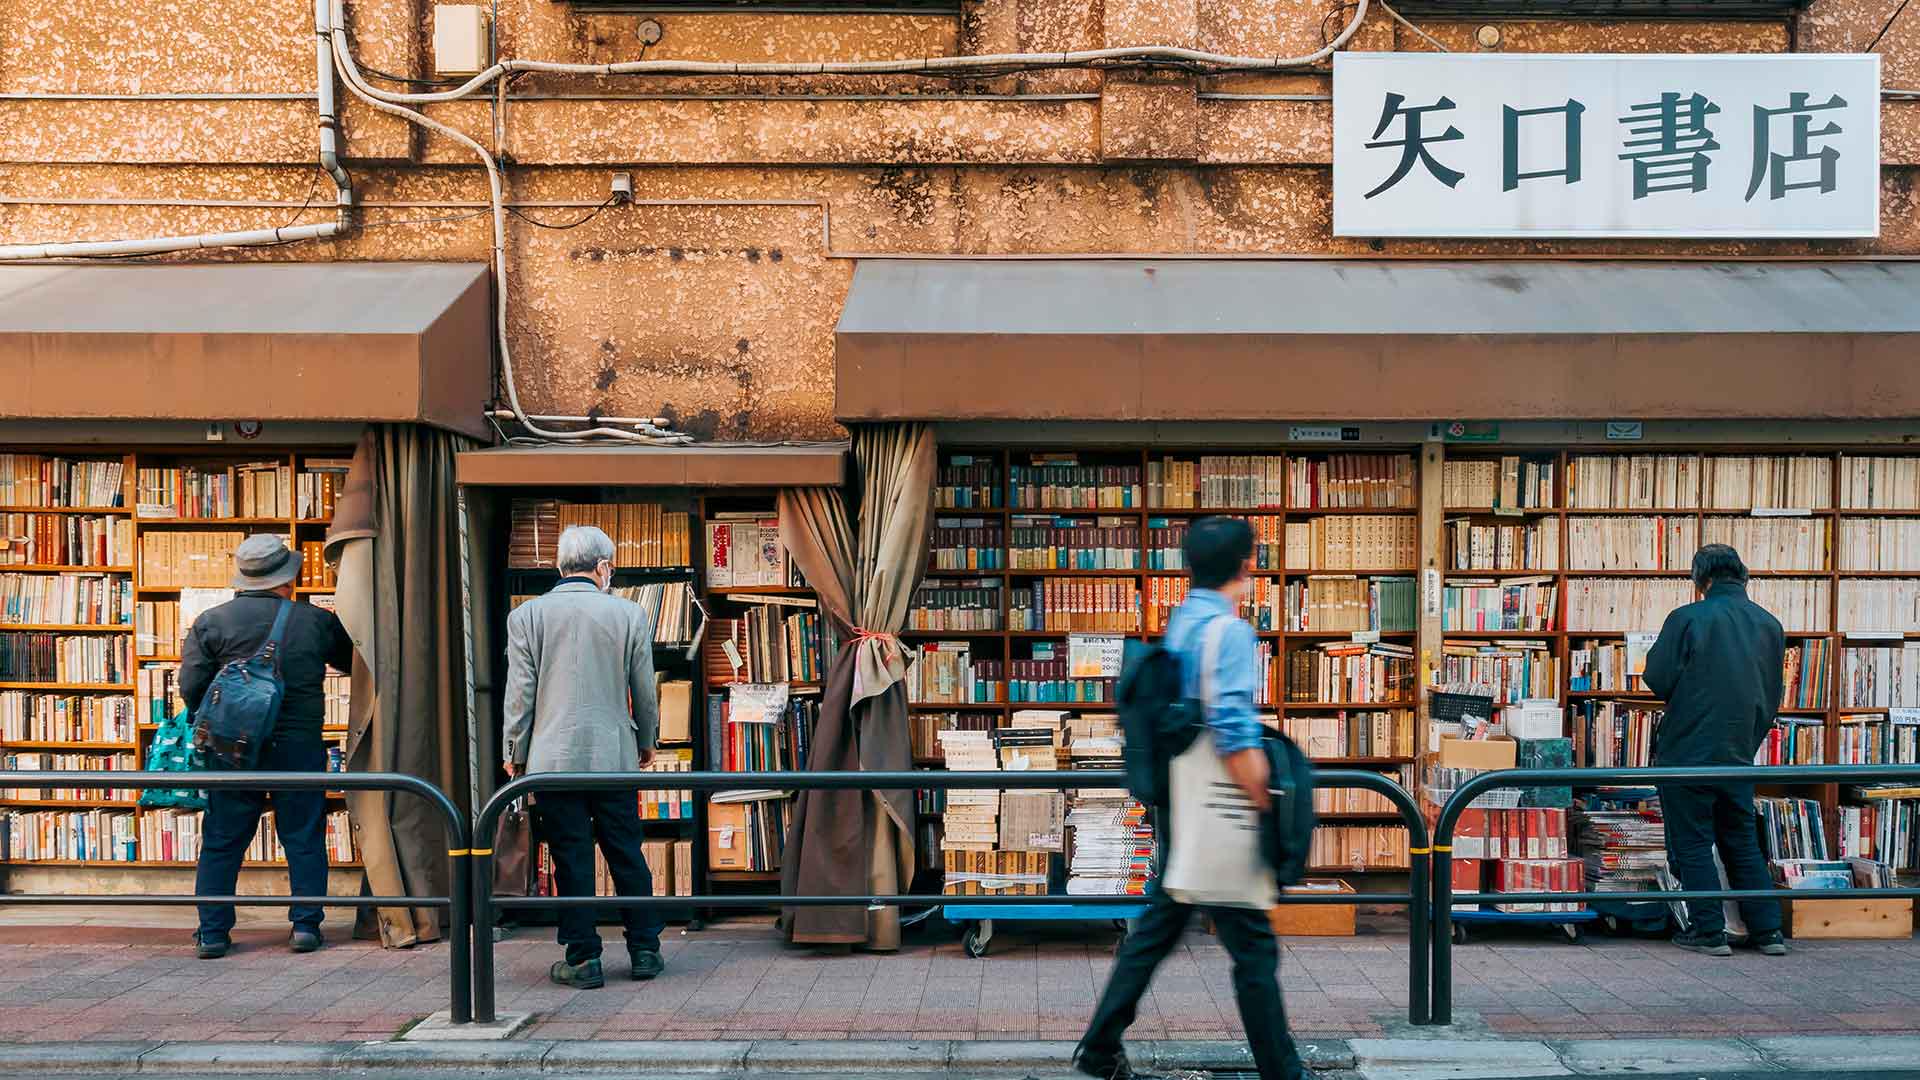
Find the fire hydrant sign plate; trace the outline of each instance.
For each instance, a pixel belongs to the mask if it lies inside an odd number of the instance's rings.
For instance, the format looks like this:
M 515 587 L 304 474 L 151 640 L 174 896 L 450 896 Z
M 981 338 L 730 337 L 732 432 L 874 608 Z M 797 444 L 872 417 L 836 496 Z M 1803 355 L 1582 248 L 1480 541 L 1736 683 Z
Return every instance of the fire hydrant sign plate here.
M 1724 238 L 1875 237 L 1879 228 L 1880 63 L 1876 54 L 1703 55 L 1338 53 L 1334 58 L 1334 234 L 1343 236 L 1414 237 L 1720 237 Z

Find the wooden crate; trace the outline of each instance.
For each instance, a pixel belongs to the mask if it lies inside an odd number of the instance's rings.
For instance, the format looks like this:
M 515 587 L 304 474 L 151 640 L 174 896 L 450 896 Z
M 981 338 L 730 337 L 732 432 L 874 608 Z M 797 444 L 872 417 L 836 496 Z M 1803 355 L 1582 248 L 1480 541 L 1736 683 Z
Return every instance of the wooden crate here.
M 1913 899 L 1872 898 L 1809 900 L 1795 898 L 1789 902 L 1789 924 L 1791 936 L 1798 939 L 1909 939 L 1914 933 Z
M 1275 934 L 1283 936 L 1353 936 L 1356 932 L 1357 907 L 1351 904 L 1280 904 L 1270 909 L 1270 922 Z M 1308 878 L 1297 885 L 1288 887 L 1287 892 L 1321 891 L 1328 890 L 1350 893 L 1355 891 L 1351 885 L 1339 879 L 1320 879 Z

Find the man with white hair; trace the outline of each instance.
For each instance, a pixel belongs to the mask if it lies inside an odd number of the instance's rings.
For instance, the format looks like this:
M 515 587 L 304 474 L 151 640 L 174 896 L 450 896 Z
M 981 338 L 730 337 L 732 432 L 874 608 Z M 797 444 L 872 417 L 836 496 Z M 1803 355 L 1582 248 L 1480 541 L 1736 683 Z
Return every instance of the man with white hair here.
M 515 609 L 508 618 L 508 675 L 505 693 L 504 765 L 509 776 L 537 772 L 625 772 L 648 766 L 654 761 L 658 724 L 652 656 L 653 630 L 640 606 L 609 595 L 616 547 L 604 532 L 588 525 L 564 529 L 558 541 L 556 565 L 563 577 L 550 592 Z M 588 792 L 555 791 L 538 794 L 534 809 L 536 826 L 552 852 L 559 895 L 586 896 L 594 894 L 596 840 L 620 895 L 652 896 L 652 876 L 642 854 L 643 835 L 634 791 Z M 558 938 L 567 954 L 550 968 L 550 978 L 560 985 L 586 989 L 603 987 L 602 946 L 591 908 L 560 908 Z M 664 970 L 659 951 L 660 922 L 648 908 L 622 910 L 633 979 L 648 981 Z

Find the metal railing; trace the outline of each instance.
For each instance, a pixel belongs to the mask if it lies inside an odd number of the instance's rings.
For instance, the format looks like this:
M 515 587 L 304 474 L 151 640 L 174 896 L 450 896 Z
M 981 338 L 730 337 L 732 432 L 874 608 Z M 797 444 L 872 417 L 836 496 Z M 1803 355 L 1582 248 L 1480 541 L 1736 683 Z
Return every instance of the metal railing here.
M 1125 775 L 1117 771 L 1078 771 L 906 772 L 848 772 L 540 773 L 519 778 L 500 788 L 476 816 L 472 836 L 495 837 L 501 816 L 517 800 L 542 791 L 595 792 L 673 789 L 710 792 L 733 790 L 859 790 L 863 791 L 980 790 L 1065 790 L 1125 788 Z M 845 896 L 731 895 L 688 896 L 494 897 L 493 892 L 493 852 L 490 846 L 476 848 L 469 878 L 473 889 L 473 1017 L 480 1023 L 495 1022 L 494 928 L 497 910 L 564 907 L 716 909 L 720 908 L 925 906 L 951 902 L 967 906 L 1058 905 L 1123 906 L 1142 903 L 1139 896 L 1017 895 L 849 895 Z M 1404 893 L 1295 893 L 1283 895 L 1281 903 L 1405 905 L 1411 929 L 1409 972 L 1409 1020 L 1417 1025 L 1429 1022 L 1428 921 L 1419 909 L 1427 900 L 1430 851 L 1425 822 L 1412 796 L 1385 775 L 1361 770 L 1316 770 L 1316 788 L 1363 788 L 1387 796 L 1410 831 L 1409 889 Z
M 198 772 L 0 771 L 0 788 L 54 789 L 59 788 L 148 790 L 337 791 L 382 791 L 419 796 L 435 808 L 445 824 L 451 868 L 449 896 L 208 896 L 165 894 L 0 894 L 0 904 L 56 906 L 302 906 L 429 908 L 449 910 L 450 1017 L 454 1023 L 468 1023 L 472 1016 L 470 895 L 471 854 L 467 820 L 443 791 L 418 777 L 393 773 L 362 773 L 202 771 Z
M 1452 913 L 1455 902 L 1486 903 L 1724 900 L 1808 900 L 1861 898 L 1920 898 L 1920 887 L 1859 888 L 1798 891 L 1784 889 L 1744 890 L 1739 889 L 1555 893 L 1454 893 L 1452 881 L 1453 839 L 1460 817 L 1477 797 L 1493 789 L 1617 785 L 1636 787 L 1709 785 L 1721 783 L 1799 785 L 1920 781 L 1920 765 L 1898 765 L 1582 768 L 1500 770 L 1479 774 L 1463 782 L 1440 809 L 1432 834 L 1432 972 L 1431 1023 L 1442 1026 L 1452 1023 Z

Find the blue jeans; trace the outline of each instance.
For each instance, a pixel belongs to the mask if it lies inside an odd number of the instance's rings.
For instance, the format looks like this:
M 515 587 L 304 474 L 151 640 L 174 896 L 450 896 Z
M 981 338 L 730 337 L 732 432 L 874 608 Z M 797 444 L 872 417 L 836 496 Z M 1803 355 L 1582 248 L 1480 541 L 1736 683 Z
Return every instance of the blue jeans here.
M 257 832 L 261 815 L 271 801 L 276 830 L 285 852 L 292 895 L 318 896 L 327 893 L 329 864 L 325 841 L 325 793 L 321 791 L 247 791 L 210 789 L 204 817 L 202 851 L 197 865 L 196 896 L 233 896 L 244 857 Z M 277 739 L 263 749 L 259 771 L 325 772 L 328 758 L 322 740 L 312 739 Z M 198 938 L 226 941 L 235 923 L 235 909 L 228 906 L 200 906 Z M 290 907 L 290 919 L 295 929 L 318 930 L 323 917 L 322 907 L 303 905 Z

